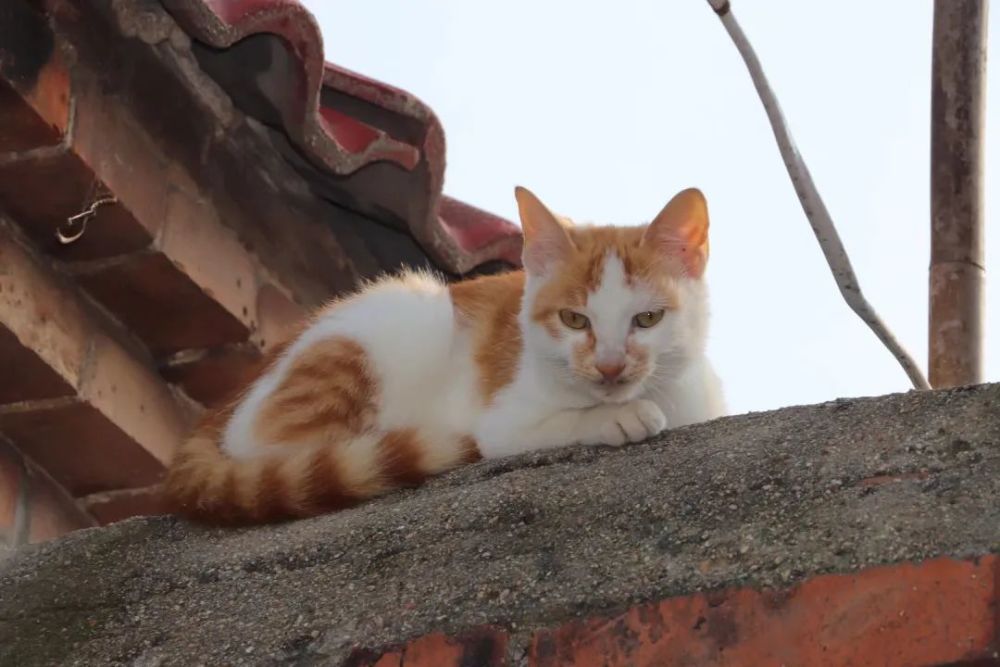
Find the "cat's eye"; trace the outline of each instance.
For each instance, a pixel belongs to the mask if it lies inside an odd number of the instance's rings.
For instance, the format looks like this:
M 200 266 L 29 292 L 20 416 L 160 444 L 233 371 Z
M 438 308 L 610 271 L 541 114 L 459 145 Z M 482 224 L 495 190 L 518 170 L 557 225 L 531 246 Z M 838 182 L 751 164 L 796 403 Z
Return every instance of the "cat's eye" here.
M 633 319 L 636 326 L 643 328 L 649 328 L 655 325 L 661 321 L 664 315 L 665 310 L 661 309 L 656 311 L 648 311 L 637 314 Z
M 586 316 L 574 311 L 567 309 L 563 309 L 559 311 L 559 317 L 563 324 L 572 329 L 580 330 L 587 328 L 590 324 L 589 320 Z

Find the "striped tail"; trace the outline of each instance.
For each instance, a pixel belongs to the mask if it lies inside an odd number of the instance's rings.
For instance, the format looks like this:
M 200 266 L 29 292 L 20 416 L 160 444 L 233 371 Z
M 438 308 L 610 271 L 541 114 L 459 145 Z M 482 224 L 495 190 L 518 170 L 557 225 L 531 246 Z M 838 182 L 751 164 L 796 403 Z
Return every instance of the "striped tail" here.
M 377 385 L 362 347 L 350 339 L 333 337 L 319 341 L 289 360 L 281 381 L 257 408 L 256 434 L 262 442 L 281 443 L 265 447 L 262 453 L 249 458 L 234 458 L 221 449 L 222 436 L 235 408 L 246 394 L 227 407 L 210 415 L 180 448 L 165 481 L 165 496 L 176 513 L 214 523 L 260 523 L 310 516 L 344 508 L 394 488 L 419 484 L 428 476 L 479 458 L 475 441 L 459 436 L 422 438 L 415 429 L 380 431 L 375 427 Z
M 176 513 L 205 522 L 227 524 L 256 524 L 312 516 L 342 509 L 396 488 L 417 485 L 431 475 L 479 458 L 475 443 L 467 438 L 458 438 L 444 446 L 438 441 L 434 457 L 429 458 L 413 430 L 392 431 L 382 434 L 361 434 L 347 441 L 319 446 L 275 447 L 275 453 L 244 459 L 233 458 L 219 448 L 219 431 L 213 429 L 201 429 L 181 446 L 165 481 L 165 493 L 172 510 Z

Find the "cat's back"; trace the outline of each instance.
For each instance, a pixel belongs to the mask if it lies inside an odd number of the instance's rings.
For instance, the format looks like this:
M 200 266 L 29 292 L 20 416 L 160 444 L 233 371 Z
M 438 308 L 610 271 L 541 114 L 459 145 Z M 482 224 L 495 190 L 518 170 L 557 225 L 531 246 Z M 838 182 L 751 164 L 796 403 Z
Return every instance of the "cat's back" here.
M 408 339 L 427 329 L 452 328 L 455 324 L 464 329 L 486 326 L 505 326 L 516 321 L 520 308 L 525 279 L 523 271 L 486 275 L 449 283 L 432 274 L 424 272 L 407 272 L 399 276 L 387 277 L 371 283 L 349 298 L 335 302 L 320 311 L 306 332 L 308 336 L 322 337 L 328 332 L 364 338 L 370 341 L 383 337 L 398 345 L 398 334 L 406 334 Z
M 521 350 L 518 318 L 524 283 L 523 273 L 516 271 L 448 283 L 427 273 L 409 273 L 372 283 L 355 296 L 324 309 L 304 335 L 302 343 L 340 336 L 355 341 L 364 349 L 369 367 L 375 371 L 384 421 L 391 425 L 401 425 L 419 418 L 451 423 L 457 415 L 471 416 L 493 393 L 512 379 Z
M 351 296 L 332 303 L 320 310 L 292 343 L 292 354 L 311 347 L 314 343 L 332 338 L 347 338 L 360 344 L 377 365 L 395 365 L 403 359 L 406 366 L 413 366 L 415 359 L 438 360 L 454 346 L 475 338 L 515 335 L 524 283 L 523 272 L 513 271 L 449 283 L 428 272 L 408 272 L 372 282 Z
M 390 422 L 410 420 L 414 412 L 431 410 L 431 404 L 445 406 L 454 411 L 456 402 L 462 403 L 460 412 L 488 398 L 512 380 L 521 352 L 521 336 L 518 318 L 524 285 L 524 273 L 515 271 L 449 283 L 428 273 L 410 272 L 371 283 L 352 296 L 323 307 L 283 356 L 288 362 L 331 340 L 347 340 L 363 349 L 364 362 L 376 378 L 381 405 L 390 410 Z M 285 364 L 277 364 L 278 375 Z
M 384 278 L 370 284 L 353 296 L 330 305 L 319 312 L 303 338 L 323 339 L 336 335 L 353 339 L 363 346 L 374 360 L 392 364 L 400 357 L 420 353 L 424 355 L 432 354 L 436 348 L 447 349 L 449 342 L 449 333 L 453 327 L 453 317 L 447 284 L 436 276 L 423 272 L 408 272 L 398 276 Z

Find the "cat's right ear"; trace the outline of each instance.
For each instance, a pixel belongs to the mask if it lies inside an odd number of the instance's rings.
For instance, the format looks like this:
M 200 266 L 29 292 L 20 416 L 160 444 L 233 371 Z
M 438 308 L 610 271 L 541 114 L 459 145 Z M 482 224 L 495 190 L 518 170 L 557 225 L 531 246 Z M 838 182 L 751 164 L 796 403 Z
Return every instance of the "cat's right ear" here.
M 528 189 L 518 186 L 515 191 L 524 238 L 522 261 L 528 272 L 538 275 L 543 275 L 555 264 L 566 258 L 572 251 L 574 246 L 564 223 L 554 214 Z

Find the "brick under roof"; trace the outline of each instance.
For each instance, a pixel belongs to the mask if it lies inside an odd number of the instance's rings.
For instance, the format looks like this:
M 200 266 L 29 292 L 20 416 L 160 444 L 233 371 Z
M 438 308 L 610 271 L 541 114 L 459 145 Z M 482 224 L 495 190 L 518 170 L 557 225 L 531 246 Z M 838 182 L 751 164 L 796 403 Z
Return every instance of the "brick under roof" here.
M 78 527 L 157 510 L 157 485 L 174 448 L 202 409 L 222 401 L 255 370 L 263 352 L 310 308 L 355 286 L 359 280 L 404 266 L 433 267 L 452 277 L 517 264 L 521 240 L 515 225 L 442 194 L 445 136 L 431 109 L 405 92 L 323 62 L 321 36 L 310 14 L 296 2 L 196 0 L 126 3 L 103 0 L 6 0 L 0 14 L 0 537 L 8 542 L 35 541 Z

